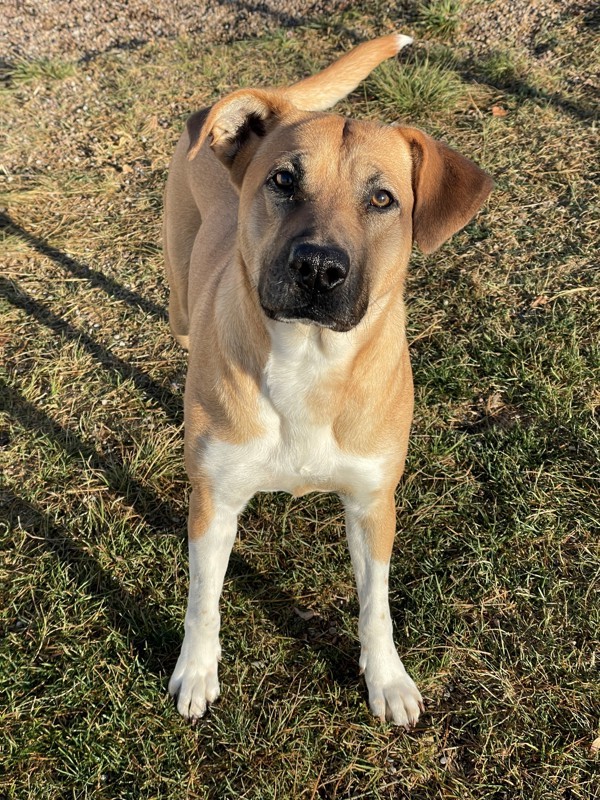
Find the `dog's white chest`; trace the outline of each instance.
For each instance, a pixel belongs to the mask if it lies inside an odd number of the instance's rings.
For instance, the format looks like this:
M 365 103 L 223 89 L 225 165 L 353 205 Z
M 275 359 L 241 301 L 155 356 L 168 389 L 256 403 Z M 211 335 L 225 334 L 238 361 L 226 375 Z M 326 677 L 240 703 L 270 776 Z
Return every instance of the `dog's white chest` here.
M 308 485 L 325 488 L 339 472 L 343 455 L 333 436 L 329 410 L 319 408 L 315 391 L 329 373 L 333 359 L 324 354 L 311 337 L 282 336 L 276 340 L 265 369 L 261 400 L 261 415 L 266 428 L 265 439 L 269 441 L 270 463 L 272 470 L 272 481 L 279 484 L 275 488 L 298 493 L 306 490 Z
M 383 466 L 381 458 L 360 456 L 344 451 L 336 441 L 331 423 L 332 408 L 319 408 L 319 398 L 328 396 L 318 391 L 325 381 L 331 380 L 332 370 L 344 369 L 344 363 L 351 355 L 351 341 L 340 339 L 339 348 L 323 351 L 313 327 L 277 324 L 277 336 L 273 338 L 273 347 L 265 368 L 259 404 L 259 417 L 264 430 L 263 435 L 242 445 L 213 442 L 209 444 L 205 463 L 220 493 L 227 486 L 226 492 L 240 493 L 240 503 L 258 491 L 284 491 L 299 495 L 315 490 L 349 492 L 367 491 L 379 485 Z

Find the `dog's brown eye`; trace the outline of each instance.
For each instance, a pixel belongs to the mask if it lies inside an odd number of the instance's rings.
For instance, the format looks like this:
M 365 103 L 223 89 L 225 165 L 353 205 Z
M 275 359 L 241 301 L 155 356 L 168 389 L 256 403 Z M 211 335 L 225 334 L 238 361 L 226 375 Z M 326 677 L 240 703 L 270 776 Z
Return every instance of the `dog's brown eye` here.
M 291 191 L 294 187 L 294 177 L 293 173 L 287 170 L 283 170 L 274 174 L 273 180 L 277 187 L 282 190 L 287 192 Z
M 392 196 L 388 191 L 384 190 L 377 190 L 371 195 L 370 200 L 370 205 L 379 208 L 385 208 L 389 206 L 394 202 L 394 198 Z
M 385 190 L 381 189 L 376 191 L 371 195 L 369 204 L 377 208 L 385 208 L 393 203 L 393 198 L 391 194 Z

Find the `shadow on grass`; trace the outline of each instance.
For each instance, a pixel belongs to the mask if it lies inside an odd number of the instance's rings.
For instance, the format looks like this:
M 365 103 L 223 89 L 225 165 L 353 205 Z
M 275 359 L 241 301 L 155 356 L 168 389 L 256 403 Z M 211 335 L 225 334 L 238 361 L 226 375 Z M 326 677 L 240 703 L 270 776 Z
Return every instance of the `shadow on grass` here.
M 342 686 L 355 685 L 358 677 L 358 644 L 343 633 L 344 623 L 342 611 L 332 604 L 321 608 L 319 614 L 308 620 L 301 619 L 293 608 L 303 605 L 302 600 L 279 586 L 268 573 L 258 570 L 234 550 L 230 559 L 227 576 L 230 587 L 229 591 L 238 592 L 259 606 L 267 622 L 274 626 L 278 633 L 297 642 L 293 648 L 296 652 L 303 646 L 324 662 L 331 681 Z M 224 592 L 228 591 L 227 585 Z
M 556 92 L 550 92 L 534 87 L 531 83 L 516 78 L 504 81 L 500 80 L 492 81 L 486 79 L 486 84 L 516 99 L 530 98 L 545 103 L 561 111 L 582 121 L 592 121 L 597 118 L 597 110 L 591 101 L 588 108 L 578 104 Z M 469 71 L 463 71 L 464 75 L 469 76 Z
M 33 531 L 36 537 L 31 539 L 33 547 L 42 546 L 67 567 L 71 575 L 83 591 L 105 601 L 107 619 L 111 627 L 124 635 L 132 646 L 142 663 L 152 672 L 158 675 L 164 675 L 166 666 L 174 666 L 176 649 L 179 645 L 181 635 L 176 621 L 157 604 L 150 603 L 143 590 L 135 593 L 124 588 L 121 584 L 89 551 L 88 547 L 76 540 L 65 527 L 57 522 L 52 515 L 40 509 L 8 489 L 1 494 L 5 517 L 11 525 Z
M 85 442 L 76 434 L 53 420 L 41 410 L 24 398 L 17 389 L 0 381 L 0 408 L 8 413 L 23 427 L 40 431 L 61 447 L 74 462 L 84 463 L 101 474 L 111 492 L 133 508 L 153 533 L 163 532 L 166 527 L 171 529 L 178 512 L 166 497 L 161 497 L 150 488 L 144 486 L 131 476 L 122 465 L 111 463 L 99 453 L 93 445 Z
M 319 26 L 326 30 L 347 36 L 354 45 L 364 41 L 364 33 L 346 26 L 342 21 L 344 12 L 353 5 L 347 0 L 343 1 L 326 16 L 322 10 L 315 10 L 314 4 L 304 13 L 291 13 L 274 2 L 233 2 L 233 0 L 215 0 L 214 6 L 225 8 L 235 7 L 235 17 L 221 25 L 221 36 L 216 26 L 207 32 L 205 20 L 190 26 L 185 30 L 185 36 L 195 36 L 207 33 L 205 40 L 207 44 L 218 42 L 229 44 L 235 41 L 257 39 L 276 33 L 278 29 L 289 30 L 302 26 Z M 152 35 L 116 41 L 104 48 L 87 50 L 76 62 L 80 64 L 85 64 L 112 52 L 130 52 L 138 50 L 157 40 L 173 40 L 179 38 L 182 33 L 166 32 L 152 33 Z M 393 6 L 398 19 L 399 29 L 418 18 L 419 1 L 415 0 L 403 0 Z M 15 68 L 15 62 L 7 60 L 0 60 L 0 72 L 5 76 L 4 81 L 8 83 Z M 248 25 L 248 16 L 254 17 L 254 25 Z M 377 10 L 372 11 L 367 7 L 363 12 L 377 14 Z
M 90 285 L 103 291 L 112 298 L 124 301 L 130 305 L 136 307 L 162 321 L 167 321 L 168 317 L 166 310 L 154 302 L 123 286 L 103 273 L 77 261 L 44 240 L 32 234 L 13 221 L 9 215 L 0 212 L 0 229 L 4 235 L 12 235 L 19 238 L 42 255 L 49 258 L 75 276 L 88 280 Z
M 182 400 L 142 371 L 116 356 L 108 349 L 94 340 L 91 336 L 76 328 L 53 312 L 40 302 L 21 290 L 15 282 L 0 277 L 0 295 L 15 307 L 24 311 L 54 333 L 78 344 L 84 349 L 101 365 L 107 370 L 118 374 L 124 380 L 131 380 L 137 389 L 161 407 L 170 421 L 177 425 L 182 424 Z
M 82 545 L 69 531 L 69 517 L 85 517 L 87 509 L 81 505 L 66 513 L 62 524 L 51 514 L 9 490 L 2 495 L 3 516 L 10 524 L 32 529 L 38 542 L 60 559 L 69 569 L 83 590 L 106 600 L 109 624 L 126 636 L 143 664 L 154 673 L 162 677 L 174 667 L 184 633 L 176 617 L 165 613 L 160 607 L 151 605 L 141 592 L 132 592 L 125 589 L 90 552 L 89 541 Z M 354 685 L 357 680 L 358 645 L 343 634 L 332 634 L 332 630 L 343 631 L 342 612 L 333 605 L 321 610 L 321 614 L 308 622 L 299 618 L 293 610 L 301 601 L 278 585 L 269 574 L 254 567 L 249 561 L 233 550 L 227 574 L 228 591 L 237 592 L 258 606 L 266 621 L 284 636 L 296 640 L 295 650 L 306 647 L 325 663 L 331 680 L 343 686 Z M 121 464 L 120 472 L 91 445 L 50 418 L 12 386 L 0 384 L 1 408 L 23 427 L 41 431 L 61 447 L 73 461 L 82 462 L 101 473 L 110 491 L 129 505 L 156 536 L 173 529 L 173 519 L 180 513 L 169 500 L 137 482 Z M 96 539 L 102 536 L 102 530 L 97 530 Z
M 164 610 L 162 606 L 149 600 L 144 588 L 137 590 L 127 590 L 90 551 L 89 545 L 78 541 L 65 524 L 58 523 L 54 515 L 40 509 L 11 490 L 1 492 L 3 515 L 9 525 L 32 531 L 31 548 L 42 547 L 51 553 L 65 566 L 82 591 L 105 602 L 107 623 L 115 630 L 125 636 L 141 663 L 152 673 L 162 678 L 170 674 L 175 665 L 183 637 L 183 628 L 178 618 Z M 246 559 L 234 552 L 229 563 L 228 578 L 234 589 L 259 603 L 267 619 L 284 635 L 295 639 L 306 646 L 326 663 L 331 680 L 342 685 L 355 684 L 357 679 L 357 648 L 345 637 L 335 643 L 326 641 L 325 626 L 341 625 L 341 615 L 336 611 L 311 624 L 323 629 L 308 643 L 306 633 L 306 624 L 297 618 L 292 611 L 298 600 L 276 585 L 269 576 L 256 570 Z
M 152 607 L 141 593 L 127 591 L 89 552 L 89 543 L 81 544 L 70 534 L 68 516 L 64 525 L 59 523 L 53 515 L 9 491 L 4 495 L 5 517 L 13 524 L 31 526 L 46 548 L 67 564 L 83 590 L 107 599 L 110 624 L 126 636 L 147 668 L 158 675 L 163 675 L 174 667 L 183 635 L 180 625 L 160 609 Z M 308 625 L 295 614 L 293 608 L 301 602 L 277 585 L 269 575 L 257 569 L 234 551 L 227 574 L 234 590 L 257 603 L 267 620 L 283 635 L 294 639 L 324 661 L 332 681 L 345 685 L 356 683 L 357 646 L 348 637 L 331 635 L 330 629 L 343 630 L 342 613 L 334 607 L 329 608 Z M 25 428 L 39 430 L 62 448 L 71 459 L 88 465 L 102 475 L 111 493 L 123 499 L 155 534 L 173 529 L 173 519 L 179 514 L 171 502 L 132 477 L 124 464 L 112 463 L 92 445 L 55 421 L 29 401 L 14 387 L 3 385 L 0 390 L 3 408 Z M 41 303 L 22 291 L 12 282 L 0 277 L 0 292 L 12 304 L 55 333 L 79 344 L 105 368 L 133 381 L 136 387 L 160 405 L 174 423 L 181 423 L 181 401 L 145 374 L 117 357 L 86 334 L 76 329 Z M 86 515 L 86 510 L 81 504 L 72 516 Z
M 453 62 L 453 68 L 467 84 L 474 82 L 482 83 L 521 102 L 525 98 L 543 102 L 569 115 L 584 121 L 591 121 L 597 117 L 597 107 L 594 102 L 591 92 L 589 106 L 579 104 L 557 92 L 549 91 L 536 87 L 531 83 L 516 74 L 512 74 L 494 78 L 486 74 L 485 65 L 486 57 L 482 61 L 465 60 Z M 493 51 L 488 57 L 495 55 Z M 431 57 L 435 61 L 434 52 Z

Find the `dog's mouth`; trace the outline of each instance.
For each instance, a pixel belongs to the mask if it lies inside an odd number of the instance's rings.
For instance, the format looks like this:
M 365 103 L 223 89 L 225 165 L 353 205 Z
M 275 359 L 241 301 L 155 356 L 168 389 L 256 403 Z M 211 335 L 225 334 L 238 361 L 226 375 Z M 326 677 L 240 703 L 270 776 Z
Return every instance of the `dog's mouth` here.
M 347 332 L 357 326 L 364 315 L 366 308 L 358 313 L 346 313 L 339 315 L 328 314 L 318 307 L 306 306 L 293 308 L 273 309 L 261 302 L 261 307 L 268 318 L 276 321 L 290 323 L 300 323 L 332 330 L 336 332 Z

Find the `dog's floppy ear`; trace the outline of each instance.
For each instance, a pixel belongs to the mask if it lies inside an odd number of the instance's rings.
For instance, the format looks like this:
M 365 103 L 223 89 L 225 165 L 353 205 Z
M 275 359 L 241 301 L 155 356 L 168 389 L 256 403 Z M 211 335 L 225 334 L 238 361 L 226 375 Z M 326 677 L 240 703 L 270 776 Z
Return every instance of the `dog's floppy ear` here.
M 252 139 L 264 136 L 290 106 L 281 93 L 275 90 L 242 89 L 231 94 L 216 103 L 208 112 L 199 131 L 194 131 L 195 135 L 190 135 L 190 146 L 188 152 L 188 160 L 194 159 L 206 139 L 217 157 L 227 168 L 231 168 L 237 156 Z
M 471 161 L 444 144 L 417 129 L 401 127 L 399 131 L 410 145 L 413 167 L 413 239 L 426 255 L 433 252 L 471 220 L 488 196 L 493 186 L 491 177 Z

